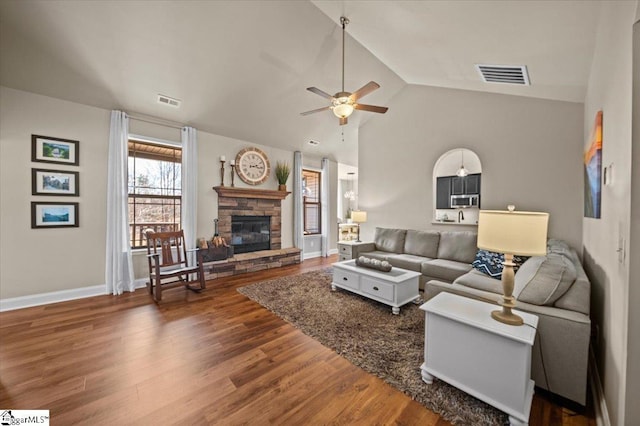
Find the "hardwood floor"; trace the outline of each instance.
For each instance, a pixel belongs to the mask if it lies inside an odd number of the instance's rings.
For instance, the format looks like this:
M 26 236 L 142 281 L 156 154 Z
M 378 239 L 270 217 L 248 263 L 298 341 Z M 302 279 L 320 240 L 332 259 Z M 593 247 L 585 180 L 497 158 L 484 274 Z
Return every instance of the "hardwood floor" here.
M 49 409 L 53 424 L 186 424 L 352 424 L 445 425 L 449 423 L 381 380 L 365 372 L 237 292 L 236 288 L 255 282 L 325 267 L 337 260 L 335 255 L 327 259 L 312 259 L 297 265 L 209 281 L 206 292 L 197 294 L 178 288 L 164 292 L 162 302 L 157 306 L 145 289 L 119 296 L 102 296 L 15 311 L 0 313 L 0 409 Z M 557 404 L 549 396 L 536 393 L 532 409 L 530 425 L 596 425 L 591 410 L 578 414 Z

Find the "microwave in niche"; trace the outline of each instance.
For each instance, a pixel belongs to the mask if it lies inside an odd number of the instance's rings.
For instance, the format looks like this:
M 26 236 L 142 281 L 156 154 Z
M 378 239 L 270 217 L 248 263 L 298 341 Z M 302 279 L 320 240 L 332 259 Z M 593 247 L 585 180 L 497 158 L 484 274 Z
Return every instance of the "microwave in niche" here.
M 479 207 L 479 195 L 451 195 L 450 208 L 460 208 Z

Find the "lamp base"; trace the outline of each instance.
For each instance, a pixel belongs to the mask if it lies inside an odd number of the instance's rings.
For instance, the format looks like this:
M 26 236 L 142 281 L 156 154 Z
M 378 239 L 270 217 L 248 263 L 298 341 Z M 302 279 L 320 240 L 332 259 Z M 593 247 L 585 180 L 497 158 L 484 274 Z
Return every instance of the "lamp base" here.
M 491 312 L 491 317 L 496 320 L 503 323 L 516 326 L 523 325 L 524 321 L 521 317 L 513 313 L 509 310 L 504 309 L 502 310 L 496 310 Z

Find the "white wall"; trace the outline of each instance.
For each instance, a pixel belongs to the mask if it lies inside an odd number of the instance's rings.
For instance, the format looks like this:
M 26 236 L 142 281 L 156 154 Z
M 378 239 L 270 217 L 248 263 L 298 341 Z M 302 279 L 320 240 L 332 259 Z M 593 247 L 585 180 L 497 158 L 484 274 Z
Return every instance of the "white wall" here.
M 110 111 L 8 88 L 0 86 L 0 261 L 0 299 L 4 299 L 100 285 L 104 285 L 105 255 L 107 155 Z M 293 163 L 293 153 L 291 152 L 198 131 L 199 159 L 197 236 L 210 238 L 213 234 L 213 219 L 217 217 L 217 193 L 211 188 L 220 184 L 220 154 L 231 160 L 244 147 L 257 146 L 268 154 L 273 168 L 278 160 Z M 79 201 L 80 228 L 30 229 L 30 201 Z M 31 168 L 44 168 L 80 171 L 80 197 L 40 197 L 31 195 Z M 31 133 L 75 140 L 79 140 L 80 167 L 31 162 Z M 180 141 L 180 130 L 131 120 L 130 130 L 134 133 L 174 141 Z M 282 248 L 291 247 L 293 230 L 292 213 L 293 196 L 289 195 L 282 203 Z M 134 255 L 135 277 L 144 277 L 147 273 L 146 258 L 139 252 Z M 330 176 L 332 201 L 337 191 L 337 164 L 331 161 Z M 277 181 L 273 177 L 260 187 L 267 189 L 277 189 Z M 331 226 L 330 248 L 336 249 L 337 233 Z M 334 204 L 330 224 L 337 222 Z M 228 162 L 224 184 L 230 183 Z M 247 186 L 236 178 L 236 186 Z M 290 176 L 288 184 L 289 191 L 293 187 Z
M 635 2 L 605 2 L 602 6 L 584 111 L 584 124 L 585 137 L 583 148 L 588 146 L 595 115 L 598 110 L 603 110 L 603 166 L 614 165 L 614 185 L 602 187 L 602 210 L 600 219 L 584 218 L 583 223 L 583 255 L 585 268 L 592 282 L 592 317 L 599 329 L 599 335 L 594 347 L 608 411 L 612 425 L 630 424 L 638 419 L 624 419 L 624 413 L 627 342 L 627 325 L 629 274 L 629 256 L 621 256 L 617 250 L 621 247 L 628 254 L 628 240 L 630 225 L 631 173 L 632 73 L 632 27 L 637 6 Z
M 433 199 L 432 173 L 435 163 L 442 154 L 454 148 L 468 148 L 477 154 L 482 165 L 482 208 L 487 209 L 505 209 L 508 204 L 515 204 L 518 210 L 548 211 L 550 215 L 550 236 L 564 239 L 575 248 L 581 247 L 582 231 L 582 178 L 583 108 L 581 104 L 442 88 L 408 85 L 393 99 L 386 114 L 371 120 L 360 129 L 359 171 L 360 207 L 369 212 L 369 220 L 362 228 L 362 240 L 372 239 L 375 226 L 421 229 L 470 229 L 470 226 L 432 225 Z

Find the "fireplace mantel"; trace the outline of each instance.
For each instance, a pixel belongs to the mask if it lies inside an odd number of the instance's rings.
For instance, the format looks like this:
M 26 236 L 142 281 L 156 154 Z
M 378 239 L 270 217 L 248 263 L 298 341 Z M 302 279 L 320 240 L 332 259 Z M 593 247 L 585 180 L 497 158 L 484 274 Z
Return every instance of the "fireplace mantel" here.
M 245 188 L 221 186 L 216 186 L 212 188 L 222 197 L 233 198 L 271 199 L 272 200 L 284 200 L 291 192 L 286 191 Z

